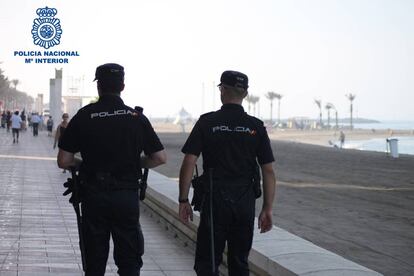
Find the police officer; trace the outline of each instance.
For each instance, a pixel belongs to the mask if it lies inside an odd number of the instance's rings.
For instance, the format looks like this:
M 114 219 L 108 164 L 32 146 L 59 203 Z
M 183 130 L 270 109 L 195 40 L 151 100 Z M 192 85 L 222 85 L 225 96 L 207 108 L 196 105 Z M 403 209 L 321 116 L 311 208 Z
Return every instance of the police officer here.
M 82 216 L 83 214 L 83 230 L 86 253 L 86 275 L 104 275 L 109 251 L 109 241 L 111 235 L 114 243 L 114 259 L 117 266 L 119 275 L 139 275 L 142 266 L 143 244 L 143 237 L 139 221 L 139 201 L 138 180 L 140 176 L 141 168 L 153 168 L 166 162 L 166 156 L 163 146 L 153 129 L 149 121 L 143 114 L 125 105 L 120 97 L 120 93 L 124 88 L 124 68 L 117 64 L 110 63 L 97 67 L 95 76 L 99 96 L 99 100 L 80 109 L 70 122 L 59 144 L 58 163 L 59 167 L 68 169 L 73 166 L 80 166 Z M 82 162 L 74 157 L 76 152 L 81 152 Z M 142 151 L 145 155 L 140 157 Z
M 226 241 L 228 247 L 227 262 L 230 276 L 238 276 L 249 275 L 248 258 L 252 243 L 255 213 L 255 200 L 259 193 L 253 181 L 258 162 L 262 171 L 264 196 L 262 209 L 259 216 L 258 225 L 262 233 L 269 231 L 272 227 L 272 207 L 276 182 L 272 165 L 274 159 L 268 136 L 262 121 L 245 113 L 242 104 L 243 99 L 248 95 L 248 78 L 245 74 L 234 71 L 224 71 L 221 76 L 219 87 L 223 104 L 220 110 L 202 115 L 195 125 L 182 150 L 185 155 L 181 166 L 179 184 L 179 215 L 182 222 L 187 223 L 192 217 L 192 209 L 188 199 L 189 190 L 194 167 L 201 152 L 203 157 L 203 171 L 202 182 L 204 187 L 208 187 L 209 177 L 205 177 L 208 171 L 212 171 L 212 206 L 207 191 L 201 209 L 201 220 L 198 229 L 195 262 L 194 268 L 198 275 L 218 275 L 218 267 L 222 260 L 222 255 Z M 212 268 L 211 235 L 210 230 L 212 225 L 214 236 L 214 262 L 216 267 Z M 211 206 L 213 220 L 209 214 Z

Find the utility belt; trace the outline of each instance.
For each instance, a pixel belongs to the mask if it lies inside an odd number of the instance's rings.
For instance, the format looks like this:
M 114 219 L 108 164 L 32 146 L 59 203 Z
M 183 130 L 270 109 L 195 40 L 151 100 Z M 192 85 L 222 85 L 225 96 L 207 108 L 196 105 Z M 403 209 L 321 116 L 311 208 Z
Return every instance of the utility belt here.
M 260 175 L 258 171 L 250 178 L 236 178 L 224 177 L 218 174 L 213 175 L 213 193 L 221 192 L 224 200 L 228 201 L 231 203 L 237 202 L 249 189 L 253 188 L 254 194 L 257 199 L 262 195 L 260 180 Z M 195 211 L 201 211 L 203 205 L 206 198 L 209 193 L 209 182 L 208 175 L 203 174 L 203 175 L 194 177 L 192 181 L 193 191 L 193 196 L 192 200 L 191 205 L 193 205 Z M 237 195 L 233 194 L 240 193 Z
M 80 179 L 83 179 L 85 183 L 83 183 L 86 190 L 90 188 L 94 190 L 103 191 L 117 190 L 128 189 L 136 190 L 141 188 L 140 185 L 140 178 L 137 173 L 115 174 L 108 172 L 98 172 L 92 173 L 85 174 L 82 178 L 82 174 Z

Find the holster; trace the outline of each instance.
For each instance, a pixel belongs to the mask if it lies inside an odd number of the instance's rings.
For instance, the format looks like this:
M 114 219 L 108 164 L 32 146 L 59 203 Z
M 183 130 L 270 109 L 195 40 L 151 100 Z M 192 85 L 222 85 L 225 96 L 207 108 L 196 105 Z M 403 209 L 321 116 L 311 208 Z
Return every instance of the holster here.
M 150 169 L 146 168 L 145 167 L 143 175 L 142 173 L 141 176 L 139 180 L 139 186 L 140 192 L 139 197 L 142 202 L 144 200 L 146 196 L 147 182 L 149 170 Z
M 197 176 L 193 178 L 191 182 L 194 190 L 193 191 L 193 197 L 191 203 L 192 206 L 194 206 L 194 210 L 200 212 L 202 209 L 206 196 L 208 192 L 206 177 L 205 178 L 202 174 L 201 176 Z

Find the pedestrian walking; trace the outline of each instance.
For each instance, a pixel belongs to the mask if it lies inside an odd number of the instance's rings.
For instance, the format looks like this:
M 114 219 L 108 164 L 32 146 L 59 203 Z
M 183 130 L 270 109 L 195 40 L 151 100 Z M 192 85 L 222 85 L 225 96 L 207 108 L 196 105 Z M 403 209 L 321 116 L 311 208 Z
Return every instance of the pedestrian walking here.
M 3 110 L 1 117 L 1 128 L 6 128 L 7 118 L 6 112 L 4 111 Z
M 62 121 L 58 126 L 56 130 L 54 141 L 53 149 L 55 149 L 58 143 L 61 139 L 67 127 L 68 123 L 69 117 L 68 113 L 64 113 L 62 116 Z M 66 173 L 66 169 L 63 169 L 63 173 Z
M 49 116 L 49 117 L 46 123 L 47 127 L 48 135 L 50 138 L 52 135 L 53 127 L 54 123 L 52 117 L 53 116 Z M 56 140 L 55 138 L 55 142 L 54 149 L 56 146 Z M 66 112 L 65 114 L 67 114 Z
M 63 113 L 62 117 L 62 121 L 58 126 L 56 130 L 54 142 L 53 148 L 55 149 L 58 143 L 61 139 L 62 138 L 65 131 L 67 127 L 69 121 L 69 117 L 68 113 Z
M 31 117 L 31 121 L 33 129 L 33 136 L 38 136 L 38 132 L 39 124 L 41 123 L 41 119 L 39 115 L 37 114 L 39 113 L 34 113 Z
M 68 169 L 73 166 L 80 167 L 81 190 L 82 230 L 86 254 L 86 275 L 104 275 L 109 251 L 109 243 L 111 235 L 114 246 L 114 259 L 117 266 L 119 275 L 138 275 L 142 266 L 142 259 L 144 242 L 139 219 L 139 205 L 138 180 L 141 176 L 141 168 L 153 168 L 166 162 L 166 156 L 163 146 L 148 120 L 143 114 L 125 105 L 119 95 L 124 88 L 124 68 L 117 64 L 110 63 L 99 66 L 96 70 L 95 76 L 99 98 L 97 102 L 81 108 L 69 123 L 59 143 L 58 163 L 59 167 Z M 81 163 L 73 155 L 79 151 L 83 159 Z M 140 157 L 142 151 L 145 155 Z
M 21 128 L 22 122 L 22 120 L 20 116 L 19 115 L 19 111 L 15 111 L 11 118 L 11 124 L 13 140 L 13 143 L 19 143 L 19 132 Z
M 342 149 L 344 145 L 345 141 L 345 135 L 343 131 L 340 131 L 339 139 L 340 141 L 340 148 Z
M 179 181 L 179 217 L 182 222 L 187 224 L 193 213 L 188 197 L 193 171 L 200 153 L 203 157 L 203 175 L 192 183 L 195 185 L 193 203 L 201 213 L 201 220 L 198 228 L 195 261 L 194 269 L 198 275 L 219 275 L 218 267 L 222 261 L 222 255 L 227 242 L 227 254 L 228 272 L 230 276 L 249 276 L 248 257 L 252 244 L 255 214 L 255 200 L 261 193 L 259 170 L 257 162 L 260 166 L 263 179 L 263 205 L 258 220 L 258 226 L 263 234 L 272 228 L 272 207 L 275 191 L 276 182 L 272 164 L 274 160 L 269 138 L 262 121 L 245 113 L 241 103 L 248 93 L 248 78 L 245 74 L 235 71 L 225 71 L 221 76 L 219 87 L 221 98 L 223 104 L 220 110 L 202 115 L 197 122 L 182 149 L 185 155 L 181 167 Z
M 38 128 L 41 132 L 42 131 L 44 130 L 45 123 L 44 119 L 44 115 L 42 114 L 39 115 L 40 121 Z
M 11 124 L 11 119 L 12 115 L 10 111 L 7 111 L 6 114 L 7 128 L 7 132 L 10 132 Z
M 21 129 L 22 131 L 26 131 L 27 127 L 26 118 L 27 120 L 26 115 L 25 109 L 23 109 L 23 110 L 20 115 L 20 116 L 22 120 Z

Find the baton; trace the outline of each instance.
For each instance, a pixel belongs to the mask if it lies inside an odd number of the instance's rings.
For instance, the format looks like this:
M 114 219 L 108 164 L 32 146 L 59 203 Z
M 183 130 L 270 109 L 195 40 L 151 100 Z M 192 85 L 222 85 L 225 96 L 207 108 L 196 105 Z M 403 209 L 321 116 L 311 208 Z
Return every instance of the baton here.
M 216 275 L 215 256 L 214 236 L 213 217 L 213 169 L 209 167 L 209 188 L 210 200 L 209 209 L 210 225 L 210 229 L 211 249 L 211 257 L 212 271 L 212 275 Z
M 78 177 L 77 173 L 76 168 L 72 167 L 70 168 L 72 175 L 73 186 L 72 195 L 74 199 L 72 202 L 76 215 L 77 221 L 78 230 L 79 238 L 79 243 L 81 254 L 82 265 L 83 271 L 87 272 L 86 271 L 87 267 L 86 262 L 86 255 L 84 239 L 82 228 L 82 219 L 79 201 L 79 196 Z
M 141 179 L 140 188 L 140 192 L 139 197 L 142 202 L 145 199 L 147 186 L 147 181 L 149 170 L 150 169 L 146 168 L 145 167 L 143 175 Z

